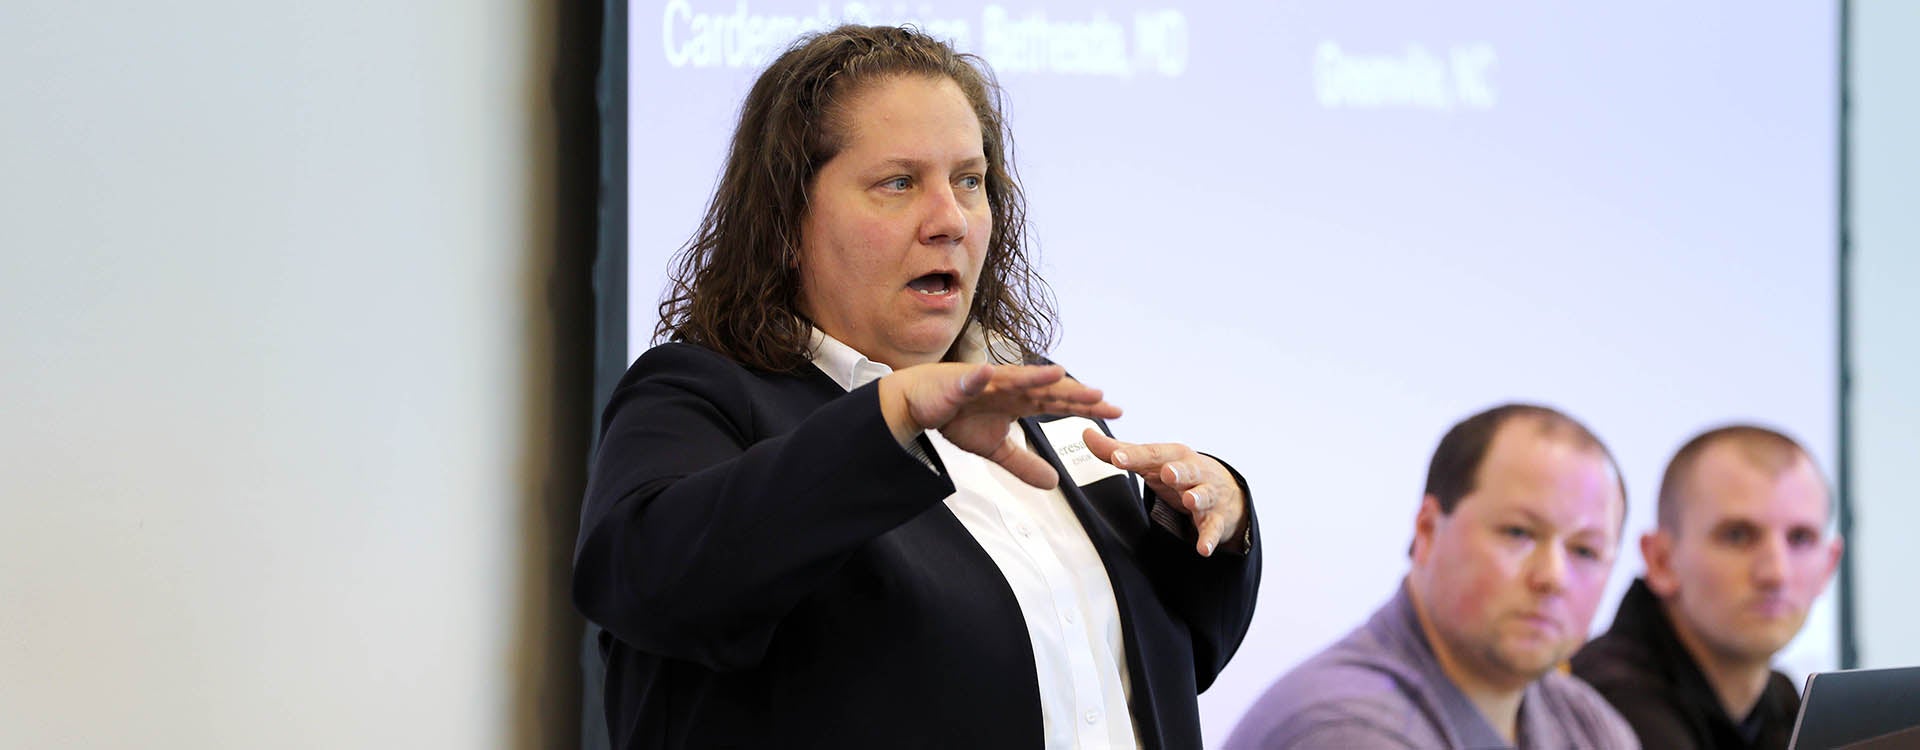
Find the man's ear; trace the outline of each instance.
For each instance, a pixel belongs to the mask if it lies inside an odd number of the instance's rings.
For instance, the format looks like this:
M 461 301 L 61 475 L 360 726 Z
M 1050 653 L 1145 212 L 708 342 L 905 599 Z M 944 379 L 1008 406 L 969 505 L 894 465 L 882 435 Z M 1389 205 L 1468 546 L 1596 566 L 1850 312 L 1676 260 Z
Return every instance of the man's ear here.
M 1829 543 L 1827 565 L 1822 577 L 1822 591 L 1831 580 L 1844 553 L 1844 539 L 1836 535 Z
M 1424 496 L 1416 518 L 1413 541 L 1410 552 L 1414 567 L 1423 567 L 1432 553 L 1433 543 L 1437 530 L 1445 515 L 1441 510 L 1438 500 L 1435 496 L 1429 494 Z
M 1657 528 L 1642 535 L 1640 544 L 1643 560 L 1646 568 L 1645 579 L 1654 593 L 1662 598 L 1668 598 L 1678 593 L 1679 585 L 1678 577 L 1673 568 L 1673 537 L 1667 529 Z

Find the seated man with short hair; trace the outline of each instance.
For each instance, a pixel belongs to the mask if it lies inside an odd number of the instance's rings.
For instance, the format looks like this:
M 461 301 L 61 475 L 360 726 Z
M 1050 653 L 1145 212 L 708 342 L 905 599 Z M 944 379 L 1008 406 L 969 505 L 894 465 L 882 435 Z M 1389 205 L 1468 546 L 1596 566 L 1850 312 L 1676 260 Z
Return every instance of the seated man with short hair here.
M 1824 535 L 1832 508 L 1824 480 L 1803 448 L 1789 437 L 1764 427 L 1737 425 L 1711 430 L 1686 443 L 1669 463 L 1660 491 L 1657 528 L 1640 540 L 1648 572 L 1625 595 L 1610 630 L 1583 649 L 1572 661 L 1575 673 L 1595 686 L 1632 724 L 1646 748 L 1705 749 L 1787 748 L 1800 701 L 1792 680 L 1770 668 L 1773 657 L 1799 632 L 1811 604 L 1832 576 L 1841 553 L 1841 540 Z
M 1435 450 L 1415 526 L 1411 568 L 1396 594 L 1362 626 L 1281 678 L 1250 710 L 1226 742 L 1228 750 L 1311 748 L 1519 748 L 1607 750 L 1638 747 L 1631 729 L 1590 687 L 1555 669 L 1585 638 L 1612 566 L 1625 512 L 1625 493 L 1611 454 L 1589 430 L 1568 416 L 1546 407 L 1507 404 L 1473 416 L 1452 427 Z

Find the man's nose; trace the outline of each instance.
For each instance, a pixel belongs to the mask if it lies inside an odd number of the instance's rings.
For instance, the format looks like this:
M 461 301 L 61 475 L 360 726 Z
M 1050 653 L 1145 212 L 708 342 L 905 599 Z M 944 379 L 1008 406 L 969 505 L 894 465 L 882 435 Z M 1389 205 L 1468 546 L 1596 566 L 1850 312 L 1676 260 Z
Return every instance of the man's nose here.
M 1531 562 L 1530 581 L 1534 588 L 1549 593 L 1556 593 L 1564 589 L 1567 576 L 1567 555 L 1561 544 L 1545 543 L 1537 547 Z
M 1783 584 L 1787 565 L 1788 546 L 1785 539 L 1777 535 L 1767 535 L 1759 545 L 1752 564 L 1752 574 L 1755 584 L 1764 588 L 1776 587 Z

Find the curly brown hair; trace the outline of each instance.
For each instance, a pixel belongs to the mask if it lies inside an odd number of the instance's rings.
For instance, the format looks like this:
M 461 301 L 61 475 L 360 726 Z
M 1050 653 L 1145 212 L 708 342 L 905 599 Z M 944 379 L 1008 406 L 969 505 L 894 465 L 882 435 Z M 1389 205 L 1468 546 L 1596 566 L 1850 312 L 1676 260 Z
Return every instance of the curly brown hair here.
M 654 341 L 691 341 L 723 354 L 744 365 L 770 371 L 790 371 L 809 362 L 810 324 L 798 310 L 799 276 L 796 266 L 809 191 L 819 170 L 846 145 L 845 105 L 871 83 L 902 75 L 944 77 L 957 83 L 979 119 L 987 168 L 986 192 L 992 215 L 991 236 L 967 322 L 999 336 L 1026 362 L 1039 358 L 1053 342 L 1057 320 L 1050 291 L 1034 267 L 1025 220 L 1025 200 L 1012 165 L 1012 136 L 1005 123 L 1001 90 L 984 61 L 910 27 L 848 25 L 800 38 L 759 76 L 744 102 L 721 179 L 697 232 L 676 255 L 669 273 L 672 285 L 660 303 Z

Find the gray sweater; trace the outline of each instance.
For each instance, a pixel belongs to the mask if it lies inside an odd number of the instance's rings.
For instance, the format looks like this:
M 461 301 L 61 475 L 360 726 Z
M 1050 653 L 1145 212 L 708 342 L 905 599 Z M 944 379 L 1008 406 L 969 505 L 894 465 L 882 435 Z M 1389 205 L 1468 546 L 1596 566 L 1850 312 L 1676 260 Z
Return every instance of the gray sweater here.
M 1395 596 L 1359 628 L 1279 679 L 1250 709 L 1225 743 L 1226 750 L 1368 750 L 1376 748 L 1458 749 L 1510 748 L 1493 726 L 1443 672 L 1420 627 L 1404 582 Z M 1518 747 L 1530 750 L 1634 750 L 1640 747 L 1632 728 L 1588 684 L 1554 671 L 1526 687 L 1518 715 Z

